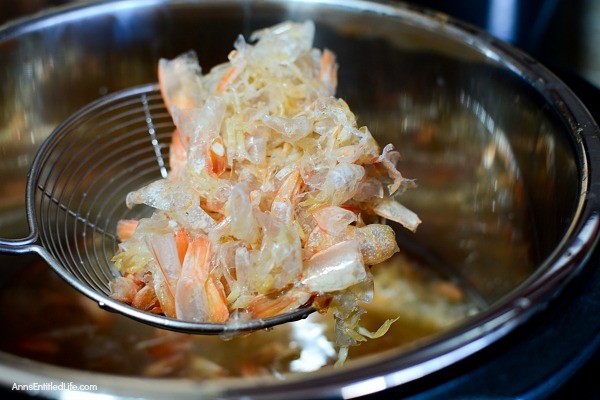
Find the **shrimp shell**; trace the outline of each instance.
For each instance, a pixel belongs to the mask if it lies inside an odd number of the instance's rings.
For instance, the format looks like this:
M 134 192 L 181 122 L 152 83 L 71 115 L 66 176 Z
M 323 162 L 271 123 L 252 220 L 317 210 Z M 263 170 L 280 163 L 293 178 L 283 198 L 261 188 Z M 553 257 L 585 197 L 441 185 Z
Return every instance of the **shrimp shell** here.
M 295 310 L 307 303 L 312 296 L 312 294 L 304 290 L 297 288 L 292 288 L 282 293 L 275 295 L 260 295 L 254 298 L 247 307 L 247 310 L 253 318 L 266 318 Z
M 185 257 L 181 274 L 175 292 L 175 305 L 177 318 L 188 321 L 203 322 L 225 322 L 230 317 L 225 296 L 222 285 L 209 274 L 209 269 L 212 257 L 212 247 L 210 241 L 203 237 L 198 237 L 191 242 Z
M 358 241 L 356 240 L 349 240 L 334 245 L 313 255 L 307 262 L 300 283 L 310 291 L 316 293 L 340 291 L 368 279 Z
M 386 199 L 377 204 L 377 205 L 373 210 L 376 214 L 382 217 L 399 223 L 408 229 L 414 232 L 421 222 L 417 215 L 413 212 L 394 199 Z

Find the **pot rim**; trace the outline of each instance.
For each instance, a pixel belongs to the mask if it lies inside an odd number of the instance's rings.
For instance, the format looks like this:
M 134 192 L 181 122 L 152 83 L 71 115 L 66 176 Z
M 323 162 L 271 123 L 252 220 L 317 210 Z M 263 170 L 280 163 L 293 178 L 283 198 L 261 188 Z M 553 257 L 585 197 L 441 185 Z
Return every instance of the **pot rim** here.
M 596 166 L 600 166 L 600 129 L 586 108 L 571 90 L 551 72 L 527 54 L 475 27 L 441 13 L 414 6 L 382 1 L 358 0 L 289 0 L 260 0 L 258 4 L 309 3 L 313 5 L 381 15 L 416 24 L 421 28 L 452 37 L 475 49 L 486 58 L 516 74 L 538 92 L 556 113 L 568 132 L 578 166 L 579 188 L 578 204 L 567 231 L 556 248 L 525 281 L 489 308 L 444 331 L 405 348 L 389 350 L 353 361 L 341 369 L 330 369 L 288 376 L 284 382 L 276 379 L 240 379 L 240 383 L 228 380 L 226 388 L 217 383 L 173 379 L 157 380 L 72 370 L 25 359 L 0 351 L 0 385 L 10 388 L 14 383 L 46 382 L 55 379 L 70 382 L 97 384 L 102 393 L 120 396 L 138 396 L 182 398 L 195 397 L 200 393 L 206 396 L 280 398 L 283 392 L 287 398 L 324 397 L 357 397 L 415 381 L 465 359 L 502 338 L 547 306 L 583 267 L 597 243 L 600 229 L 600 173 Z M 184 0 L 106 0 L 55 7 L 32 16 L 12 21 L 0 26 L 0 42 L 23 34 L 87 16 L 155 6 L 170 3 L 191 3 Z M 77 391 L 68 390 L 44 394 L 60 398 Z M 243 0 L 219 1 L 219 6 L 247 3 Z M 199 5 L 215 4 L 210 0 L 196 0 Z

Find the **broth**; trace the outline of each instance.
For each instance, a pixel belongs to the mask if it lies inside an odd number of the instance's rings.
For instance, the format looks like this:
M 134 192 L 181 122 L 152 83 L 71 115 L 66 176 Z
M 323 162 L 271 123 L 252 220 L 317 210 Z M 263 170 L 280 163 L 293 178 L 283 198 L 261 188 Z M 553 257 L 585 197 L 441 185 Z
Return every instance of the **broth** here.
M 213 336 L 195 336 L 156 329 L 105 311 L 67 285 L 42 262 L 36 262 L 21 271 L 0 296 L 0 318 L 4 319 L 6 327 L 0 335 L 0 350 L 47 363 L 78 369 L 134 376 L 172 376 L 199 379 L 223 377 L 273 375 L 277 376 L 290 372 L 309 372 L 334 363 L 337 355 L 333 340 L 333 321 L 331 316 L 315 314 L 304 320 L 226 340 Z M 377 296 L 362 319 L 368 329 L 376 329 L 386 318 L 401 316 L 384 337 L 369 341 L 351 350 L 350 358 L 404 345 L 426 336 L 458 321 L 474 311 L 474 306 L 456 285 L 401 255 L 397 256 L 374 270 Z

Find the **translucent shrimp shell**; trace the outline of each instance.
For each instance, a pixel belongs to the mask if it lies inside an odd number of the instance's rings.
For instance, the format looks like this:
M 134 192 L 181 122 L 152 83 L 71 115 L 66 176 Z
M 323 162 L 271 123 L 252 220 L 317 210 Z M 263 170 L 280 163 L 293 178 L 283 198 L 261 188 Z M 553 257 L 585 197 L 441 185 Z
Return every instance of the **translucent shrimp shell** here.
M 158 68 L 161 92 L 176 126 L 170 153 L 170 176 L 129 193 L 127 205 L 145 204 L 156 209 L 152 217 L 139 221 L 125 221 L 119 225 L 123 241 L 113 261 L 127 275 L 114 283 L 114 297 L 128 302 L 144 289 L 144 298 L 156 299 L 157 313 L 193 321 L 227 321 L 231 315 L 269 316 L 309 304 L 315 297 L 332 299 L 326 303 L 336 317 L 338 342 L 342 348 L 359 342 L 366 337 L 359 332 L 360 302 L 372 298 L 372 278 L 368 268 L 391 257 L 398 250 L 392 229 L 385 225 L 365 223 L 383 217 L 401 222 L 413 231 L 421 220 L 398 202 L 396 196 L 414 184 L 396 169 L 398 154 L 390 144 L 382 150 L 367 128 L 359 126 L 347 103 L 335 97 L 338 67 L 333 51 L 312 48 L 315 26 L 309 21 L 302 23 L 287 22 L 255 32 L 248 43 L 241 35 L 236 41 L 227 61 L 204 75 L 193 50 L 173 60 L 160 60 Z M 134 281 L 133 276 L 146 276 L 152 279 Z

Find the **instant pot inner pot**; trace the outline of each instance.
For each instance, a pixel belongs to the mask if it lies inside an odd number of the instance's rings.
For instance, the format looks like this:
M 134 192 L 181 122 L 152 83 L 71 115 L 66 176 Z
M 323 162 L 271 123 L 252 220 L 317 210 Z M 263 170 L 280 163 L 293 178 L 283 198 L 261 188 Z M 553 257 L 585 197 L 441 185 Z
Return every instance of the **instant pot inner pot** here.
M 194 48 L 205 71 L 226 59 L 236 37 L 290 18 L 316 21 L 316 47 L 333 49 L 340 65 L 338 96 L 344 98 L 358 117 L 359 124 L 368 126 L 381 145 L 392 142 L 402 155 L 400 169 L 405 177 L 416 179 L 418 187 L 404 194 L 402 200 L 424 220 L 416 235 L 395 227 L 402 251 L 387 264 L 375 267 L 377 297 L 367 311 L 366 324 L 375 329 L 387 318 L 401 315 L 388 334 L 351 350 L 350 360 L 392 349 L 399 353 L 435 333 L 448 330 L 495 303 L 519 286 L 554 250 L 568 230 L 578 205 L 580 188 L 574 145 L 551 108 L 520 74 L 489 57 L 443 23 L 406 11 L 391 15 L 350 7 L 294 2 L 287 4 L 236 2 L 152 4 L 131 1 L 116 7 L 109 5 L 81 6 L 5 27 L 0 35 L 0 127 L 0 194 L 0 234 L 5 237 L 22 237 L 28 232 L 23 205 L 26 175 L 37 148 L 57 124 L 82 106 L 104 94 L 155 80 L 158 57 L 172 57 Z M 136 376 L 177 376 L 193 378 L 279 376 L 288 372 L 309 372 L 334 363 L 336 358 L 329 316 L 314 315 L 303 321 L 227 341 L 162 332 L 104 311 L 63 283 L 45 264 L 31 256 L 2 256 L 0 320 L 5 321 L 0 336 L 0 350 L 25 358 L 75 369 Z

